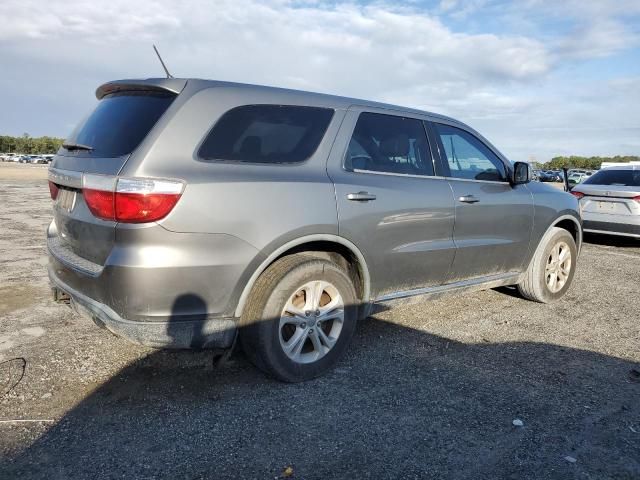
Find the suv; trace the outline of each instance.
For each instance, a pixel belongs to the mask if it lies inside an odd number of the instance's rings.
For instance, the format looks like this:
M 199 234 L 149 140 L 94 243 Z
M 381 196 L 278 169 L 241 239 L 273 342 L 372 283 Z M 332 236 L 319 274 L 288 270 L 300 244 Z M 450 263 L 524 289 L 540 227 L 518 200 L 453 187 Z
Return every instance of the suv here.
M 260 368 L 283 381 L 302 381 L 324 373 L 344 355 L 358 320 L 369 315 L 374 304 L 391 304 L 465 290 L 515 285 L 527 299 L 548 303 L 563 296 L 573 279 L 582 233 L 576 197 L 539 183 L 529 183 L 529 165 L 518 161 L 513 165 L 478 133 L 457 120 L 422 111 L 335 96 L 215 81 L 176 79 L 111 81 L 97 89 L 98 104 L 93 113 L 77 127 L 54 158 L 48 174 L 54 217 L 48 229 L 49 273 L 56 300 L 66 303 L 116 334 L 154 347 L 231 349 L 237 337 L 250 359 Z

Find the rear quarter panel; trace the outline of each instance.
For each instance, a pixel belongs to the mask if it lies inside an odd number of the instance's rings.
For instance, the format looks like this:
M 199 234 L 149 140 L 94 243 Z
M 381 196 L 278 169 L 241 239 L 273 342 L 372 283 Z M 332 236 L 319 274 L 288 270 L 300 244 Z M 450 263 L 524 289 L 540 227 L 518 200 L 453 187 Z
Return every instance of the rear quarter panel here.
M 159 222 L 161 226 L 172 232 L 187 233 L 223 234 L 235 237 L 252 246 L 259 252 L 247 267 L 236 287 L 231 303 L 235 301 L 253 271 L 271 252 L 293 239 L 312 234 L 338 234 L 337 215 L 334 188 L 326 172 L 326 162 L 335 136 L 344 115 L 344 110 L 336 109 L 323 140 L 311 158 L 301 164 L 281 164 L 271 165 L 216 161 L 205 161 L 198 158 L 198 150 L 209 131 L 221 116 L 230 109 L 241 105 L 266 104 L 306 105 L 332 107 L 324 100 L 314 101 L 313 97 L 272 91 L 267 94 L 241 87 L 218 86 L 190 92 L 188 84 L 180 97 L 181 107 L 169 118 L 165 118 L 161 129 L 156 129 L 126 164 L 120 175 L 184 179 L 186 187 L 181 199 L 169 216 Z
M 237 236 L 260 249 L 287 232 L 337 233 L 335 198 L 332 185 L 326 173 L 326 160 L 344 112 L 337 109 L 327 131 L 314 156 L 301 164 L 259 165 L 237 162 L 203 161 L 198 158 L 197 151 L 208 132 L 222 115 L 230 109 L 240 105 L 261 104 L 274 104 L 330 106 L 317 102 L 309 103 L 304 96 L 271 92 L 267 95 L 239 87 L 211 87 L 190 94 L 188 85 L 182 95 L 190 96 L 165 124 L 161 132 L 154 132 L 154 138 L 147 138 L 143 147 L 127 163 L 121 175 L 178 178 L 188 182 L 185 191 L 174 211 L 160 223 L 167 229 L 178 232 L 223 233 Z

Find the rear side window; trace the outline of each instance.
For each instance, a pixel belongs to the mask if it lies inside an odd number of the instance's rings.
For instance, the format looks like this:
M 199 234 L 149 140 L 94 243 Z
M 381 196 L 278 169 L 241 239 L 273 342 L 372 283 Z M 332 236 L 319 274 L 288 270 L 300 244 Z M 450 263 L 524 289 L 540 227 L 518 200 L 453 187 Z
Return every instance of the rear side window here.
M 117 157 L 131 153 L 142 141 L 172 102 L 176 95 L 168 93 L 132 92 L 123 92 L 108 95 L 101 99 L 94 111 L 82 122 L 65 142 L 67 144 L 78 144 L 87 146 L 92 149 L 91 156 Z M 75 150 L 82 155 L 83 150 Z
M 221 160 L 268 164 L 295 163 L 307 160 L 315 152 L 325 133 L 334 113 L 333 109 L 299 106 L 269 105 L 248 105 L 235 108 L 225 113 L 209 133 L 199 151 L 199 157 L 205 160 Z
M 358 119 L 346 153 L 345 167 L 350 170 L 355 170 L 430 176 L 434 175 L 433 165 L 424 127 L 420 120 L 391 115 L 370 113 L 361 113 Z
M 506 181 L 505 167 L 501 160 L 483 143 L 473 135 L 461 129 L 446 125 L 435 123 L 436 130 L 444 148 L 451 177 L 463 179 L 490 181 Z
M 594 174 L 582 183 L 585 184 L 600 185 L 621 186 L 625 186 L 640 187 L 640 170 L 621 170 L 613 169 L 609 170 L 605 169 L 606 170 L 601 170 Z

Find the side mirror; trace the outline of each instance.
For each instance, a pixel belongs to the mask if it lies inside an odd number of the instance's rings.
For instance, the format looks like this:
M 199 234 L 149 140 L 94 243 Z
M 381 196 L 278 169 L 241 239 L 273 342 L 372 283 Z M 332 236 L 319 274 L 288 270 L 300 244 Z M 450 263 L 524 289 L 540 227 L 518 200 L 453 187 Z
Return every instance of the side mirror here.
M 530 165 L 525 162 L 514 162 L 512 184 L 515 185 L 530 183 L 531 179 L 531 174 Z

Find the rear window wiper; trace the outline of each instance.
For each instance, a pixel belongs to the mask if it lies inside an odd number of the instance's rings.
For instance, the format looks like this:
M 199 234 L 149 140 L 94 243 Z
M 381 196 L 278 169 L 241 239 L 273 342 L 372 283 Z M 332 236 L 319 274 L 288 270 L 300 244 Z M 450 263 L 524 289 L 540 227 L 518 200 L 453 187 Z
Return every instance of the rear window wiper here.
M 61 146 L 69 151 L 81 150 L 86 151 L 94 151 L 93 147 L 87 145 L 76 143 L 63 143 Z

